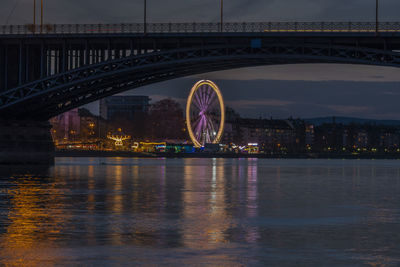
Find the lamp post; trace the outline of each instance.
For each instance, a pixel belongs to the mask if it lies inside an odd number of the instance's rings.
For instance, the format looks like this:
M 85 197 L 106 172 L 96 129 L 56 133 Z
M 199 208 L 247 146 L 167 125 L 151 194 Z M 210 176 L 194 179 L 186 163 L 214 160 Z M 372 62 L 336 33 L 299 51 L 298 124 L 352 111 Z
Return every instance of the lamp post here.
M 35 33 L 36 29 L 36 0 L 33 0 L 33 33 Z
M 376 15 L 375 13 L 376 17 L 376 34 L 378 34 L 379 30 L 379 16 L 378 18 L 379 14 L 379 5 L 378 0 L 376 0 Z
M 221 24 L 220 27 L 220 31 L 223 32 L 223 0 L 221 0 L 220 9 L 220 21 L 221 19 L 220 24 Z
M 41 0 L 41 22 L 40 31 L 42 34 L 43 28 L 43 0 Z
M 147 32 L 147 0 L 144 0 L 144 34 L 148 33 Z
M 40 32 L 44 31 L 43 30 L 43 0 L 40 0 Z

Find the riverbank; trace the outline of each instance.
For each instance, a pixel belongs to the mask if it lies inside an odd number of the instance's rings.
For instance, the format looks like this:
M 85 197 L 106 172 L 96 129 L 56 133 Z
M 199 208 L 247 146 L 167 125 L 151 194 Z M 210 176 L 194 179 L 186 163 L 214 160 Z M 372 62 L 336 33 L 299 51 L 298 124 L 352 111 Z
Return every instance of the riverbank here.
M 172 158 L 270 158 L 315 159 L 400 159 L 400 153 L 372 154 L 363 154 L 341 153 L 302 153 L 280 154 L 249 154 L 227 153 L 142 153 L 126 151 L 96 151 L 62 150 L 54 152 L 56 157 L 127 157 L 150 158 L 157 158 L 161 157 Z

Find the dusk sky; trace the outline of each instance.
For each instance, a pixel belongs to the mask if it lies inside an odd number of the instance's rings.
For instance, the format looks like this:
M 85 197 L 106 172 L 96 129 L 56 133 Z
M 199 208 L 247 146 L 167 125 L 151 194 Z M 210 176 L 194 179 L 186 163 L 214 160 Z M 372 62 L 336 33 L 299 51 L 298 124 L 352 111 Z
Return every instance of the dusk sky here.
M 169 81 L 137 89 L 126 93 L 131 94 L 149 95 L 154 101 L 166 97 L 172 97 L 184 103 L 191 87 L 198 79 L 212 79 L 220 86 L 227 104 L 246 116 L 284 118 L 291 116 L 295 117 L 344 116 L 381 119 L 400 119 L 400 108 L 397 103 L 400 99 L 400 69 L 368 66 L 316 64 L 312 65 L 287 65 L 250 68 L 203 74 Z M 265 0 L 247 1 L 234 0 L 224 1 L 226 21 L 374 21 L 375 1 L 357 0 L 353 1 L 337 0 Z M 98 0 L 79 1 L 75 0 L 45 0 L 45 23 L 99 23 L 142 22 L 143 1 L 119 0 L 112 1 Z M 162 1 L 148 0 L 148 22 L 217 22 L 219 18 L 219 0 L 196 1 L 192 0 L 176 0 Z M 2 0 L 2 8 L 0 12 L 1 24 L 21 24 L 32 23 L 32 0 Z M 382 0 L 380 16 L 382 21 L 399 21 L 400 0 Z M 89 105 L 91 110 L 96 110 L 97 102 Z

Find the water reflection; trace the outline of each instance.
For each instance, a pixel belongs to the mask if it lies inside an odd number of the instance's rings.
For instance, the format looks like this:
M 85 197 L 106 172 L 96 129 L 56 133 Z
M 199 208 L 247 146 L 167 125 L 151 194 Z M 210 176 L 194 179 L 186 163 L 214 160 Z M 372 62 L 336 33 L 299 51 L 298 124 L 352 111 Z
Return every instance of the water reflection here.
M 195 165 L 196 160 L 192 159 L 187 159 L 185 163 L 184 170 L 183 207 L 183 217 L 185 222 L 182 229 L 184 246 L 189 248 L 208 249 L 212 249 L 216 247 L 218 243 L 222 243 L 226 242 L 226 235 L 225 231 L 230 227 L 230 220 L 227 216 L 226 212 L 225 193 L 225 170 L 223 165 L 218 164 L 219 159 L 212 159 L 210 166 L 200 165 Z M 211 176 L 203 175 L 210 172 Z
M 304 264 L 353 265 L 357 263 L 386 266 L 395 265 L 400 262 L 397 234 L 400 230 L 400 169 L 395 161 L 330 161 L 238 159 L 140 159 L 108 158 L 101 166 L 97 159 L 66 159 L 59 159 L 55 167 L 42 170 L 31 167 L 0 168 L 0 265 L 55 265 L 59 264 L 76 265 L 123 265 L 127 262 L 145 265 L 169 264 L 174 265 L 200 264 L 211 265 L 285 265 Z
M 2 263 L 6 265 L 10 264 L 15 265 L 24 266 L 39 265 L 39 263 L 45 259 L 51 259 L 54 264 L 58 256 L 45 253 L 46 248 L 51 247 L 56 247 L 56 241 L 61 238 L 63 226 L 71 215 L 68 213 L 67 204 L 65 197 L 66 190 L 58 188 L 55 184 L 53 179 L 34 176 L 28 174 L 21 176 L 13 175 L 9 180 L 7 186 L 1 186 L 7 190 L 1 194 L 3 198 L 6 193 L 8 200 L 7 207 L 0 207 L 3 209 L 7 208 L 8 211 L 7 218 L 1 218 L 2 233 L 0 237 L 0 258 L 6 259 Z
M 258 171 L 257 167 L 258 159 L 248 159 L 249 162 L 247 166 L 248 169 L 247 174 L 247 178 L 248 182 L 247 187 L 247 216 L 249 219 L 256 218 L 258 214 L 257 211 L 258 207 L 257 196 L 257 179 Z M 248 228 L 246 236 L 246 241 L 250 243 L 255 243 L 259 237 L 258 228 L 255 226 L 253 226 Z

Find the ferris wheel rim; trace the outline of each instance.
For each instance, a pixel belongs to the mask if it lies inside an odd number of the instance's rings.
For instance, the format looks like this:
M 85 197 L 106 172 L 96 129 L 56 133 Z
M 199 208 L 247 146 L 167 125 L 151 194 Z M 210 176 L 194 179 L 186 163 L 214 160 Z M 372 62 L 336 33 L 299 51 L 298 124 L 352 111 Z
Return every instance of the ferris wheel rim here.
M 195 147 L 202 147 L 202 145 L 195 135 L 194 136 L 191 120 L 191 116 L 190 112 L 193 101 L 193 98 L 196 92 L 201 86 L 206 85 L 210 86 L 217 96 L 219 104 L 220 110 L 220 119 L 218 132 L 215 137 L 212 143 L 216 144 L 221 140 L 224 128 L 225 120 L 225 107 L 223 99 L 222 94 L 218 86 L 213 82 L 209 80 L 200 80 L 193 86 L 190 92 L 189 96 L 187 100 L 186 111 L 186 123 L 189 135 Z

